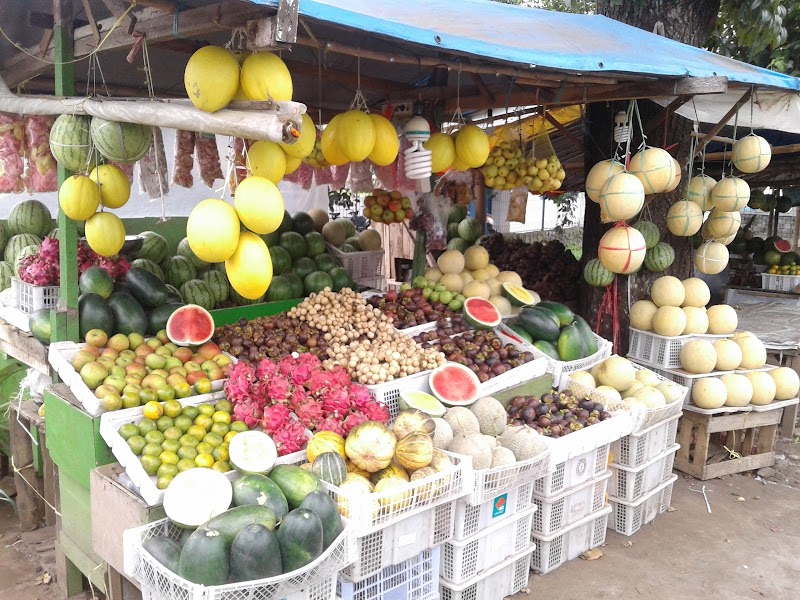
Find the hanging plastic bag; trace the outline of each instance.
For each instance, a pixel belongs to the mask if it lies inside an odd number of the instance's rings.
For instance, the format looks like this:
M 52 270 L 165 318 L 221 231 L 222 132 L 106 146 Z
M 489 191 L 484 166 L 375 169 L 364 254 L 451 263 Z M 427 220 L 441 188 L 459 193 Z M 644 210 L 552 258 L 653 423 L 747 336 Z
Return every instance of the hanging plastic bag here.
M 176 132 L 175 153 L 174 158 L 172 180 L 173 185 L 189 188 L 193 187 L 193 176 L 192 171 L 194 163 L 195 138 L 196 134 L 190 131 L 178 130 Z
M 169 191 L 169 186 L 167 176 L 167 166 L 166 157 L 162 134 L 160 128 L 152 127 L 153 139 L 150 147 L 145 155 L 139 162 L 140 188 L 147 194 L 150 199 L 163 198 Z
M 7 113 L 0 113 L 0 193 L 17 193 L 23 191 L 24 187 L 23 177 L 24 173 L 23 151 L 24 147 L 24 120 L 21 116 Z
M 28 163 L 25 179 L 25 186 L 28 192 L 53 192 L 58 190 L 58 180 L 57 163 L 50 150 L 49 141 L 49 133 L 54 121 L 54 117 L 37 115 L 25 117 L 25 124 L 24 128 Z
M 351 163 L 348 176 L 345 187 L 355 194 L 364 193 L 368 194 L 372 192 L 374 188 L 372 171 L 369 165 L 365 162 Z
M 528 191 L 527 187 L 522 186 L 513 189 L 511 192 L 506 221 L 513 222 L 526 223 L 526 214 L 528 202 Z
M 215 135 L 209 135 L 198 133 L 195 137 L 195 146 L 200 173 L 204 183 L 208 188 L 213 188 L 214 182 L 218 179 L 224 179 Z

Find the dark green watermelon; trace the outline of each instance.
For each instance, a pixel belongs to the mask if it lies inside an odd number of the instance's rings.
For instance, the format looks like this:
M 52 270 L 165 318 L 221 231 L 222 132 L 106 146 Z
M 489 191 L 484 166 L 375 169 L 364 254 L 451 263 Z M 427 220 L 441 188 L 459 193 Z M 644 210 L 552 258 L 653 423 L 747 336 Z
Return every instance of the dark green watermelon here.
M 79 335 L 81 339 L 85 338 L 87 332 L 93 329 L 100 329 L 108 334 L 112 334 L 116 331 L 114 315 L 108 304 L 99 294 L 87 293 L 79 296 L 79 305 L 78 309 L 79 319 Z

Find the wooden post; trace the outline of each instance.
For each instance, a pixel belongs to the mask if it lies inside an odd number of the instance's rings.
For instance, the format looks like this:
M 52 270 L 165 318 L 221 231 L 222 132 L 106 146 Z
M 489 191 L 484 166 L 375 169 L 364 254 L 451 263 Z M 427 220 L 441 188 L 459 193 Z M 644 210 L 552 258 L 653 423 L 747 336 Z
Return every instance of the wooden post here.
M 53 341 L 76 341 L 78 337 L 78 283 L 77 260 L 77 234 L 76 223 L 70 219 L 59 208 L 58 219 L 60 257 L 60 297 L 59 310 L 52 316 Z M 55 90 L 56 95 L 65 96 L 73 96 L 75 92 L 73 32 L 72 2 L 64 0 L 54 0 Z M 71 174 L 59 164 L 58 169 L 58 178 L 59 186 Z

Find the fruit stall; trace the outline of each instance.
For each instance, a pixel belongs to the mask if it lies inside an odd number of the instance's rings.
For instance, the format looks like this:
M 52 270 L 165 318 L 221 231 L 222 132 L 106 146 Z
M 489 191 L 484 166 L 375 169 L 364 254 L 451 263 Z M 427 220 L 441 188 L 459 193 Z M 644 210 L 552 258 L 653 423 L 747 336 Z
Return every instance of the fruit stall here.
M 39 540 L 56 539 L 53 573 L 64 596 L 98 590 L 111 600 L 180 598 L 417 599 L 503 598 L 527 589 L 530 572 L 545 575 L 605 542 L 607 529 L 629 537 L 669 509 L 676 469 L 702 480 L 772 465 L 777 436 L 793 434 L 800 381 L 796 370 L 767 359 L 785 335 L 747 317 L 746 309 L 713 299 L 709 278 L 724 271 L 735 244 L 772 262 L 763 279 L 795 276 L 794 240 L 744 238 L 742 210 L 752 197 L 746 176 L 766 169 L 771 146 L 755 132 L 731 141 L 729 173 L 714 180 L 695 164 L 647 143 L 637 101 L 724 95 L 799 89 L 797 80 L 712 55 L 609 20 L 606 35 L 624 49 L 650 47 L 656 67 L 570 36 L 595 28 L 592 19 L 473 0 L 461 7 L 463 23 L 422 26 L 406 15 L 408 2 L 379 1 L 392 19 L 340 1 L 167 2 L 85 3 L 74 15 L 71 2 L 54 1 L 53 44 L 41 42 L 49 66 L 21 51 L 0 55 L 0 193 L 14 200 L 0 229 L 0 349 L 10 357 L 0 376 L 13 385 L 10 452 L 19 509 L 31 508 L 22 525 Z M 501 199 L 524 216 L 530 195 L 560 199 L 564 190 L 584 193 L 606 226 L 592 256 L 581 259 L 561 241 L 535 242 L 487 230 L 487 211 Z M 561 162 L 555 140 L 588 104 L 624 102 L 624 131 L 613 131 L 613 156 L 594 163 Z M 582 51 L 547 50 L 559 41 L 486 42 L 477 24 L 495 20 L 523 32 L 550 18 Z M 444 11 L 444 0 L 412 1 L 418 13 Z M 477 117 L 505 100 L 505 121 Z M 75 58 L 89 60 L 91 83 L 76 72 Z M 630 294 L 636 275 L 647 278 L 646 296 Z M 508 122 L 518 104 L 541 113 Z M 695 236 L 698 248 L 681 255 L 673 247 Z M 617 321 L 621 311 L 630 317 L 623 344 Z M 664 201 L 664 228 L 657 225 L 655 198 Z M 590 310 L 587 298 L 604 293 L 601 309 Z M 5 35 L 27 40 L 31 33 L 16 27 Z M 396 259 L 413 263 L 411 274 L 395 266 Z

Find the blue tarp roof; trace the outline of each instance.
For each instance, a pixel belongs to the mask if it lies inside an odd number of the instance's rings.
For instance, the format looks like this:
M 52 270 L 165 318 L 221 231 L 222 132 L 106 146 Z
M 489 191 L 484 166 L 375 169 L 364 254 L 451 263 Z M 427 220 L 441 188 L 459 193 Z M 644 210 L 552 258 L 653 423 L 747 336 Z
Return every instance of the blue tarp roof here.
M 601 72 L 680 77 L 725 76 L 732 82 L 800 91 L 800 79 L 747 64 L 665 38 L 602 16 L 574 14 L 513 6 L 487 0 L 299 0 L 299 12 L 301 16 L 441 50 L 470 54 L 477 57 L 575 73 Z M 249 0 L 255 4 L 278 6 L 278 0 Z

